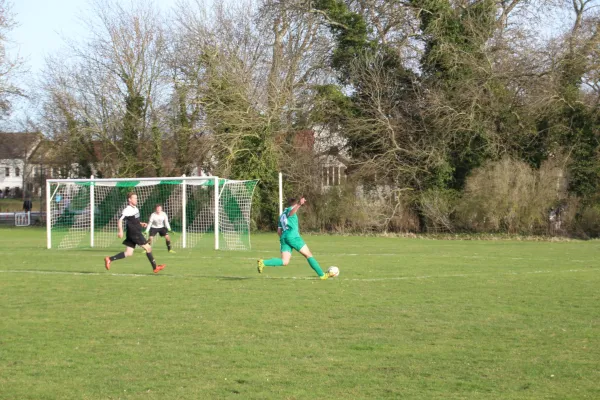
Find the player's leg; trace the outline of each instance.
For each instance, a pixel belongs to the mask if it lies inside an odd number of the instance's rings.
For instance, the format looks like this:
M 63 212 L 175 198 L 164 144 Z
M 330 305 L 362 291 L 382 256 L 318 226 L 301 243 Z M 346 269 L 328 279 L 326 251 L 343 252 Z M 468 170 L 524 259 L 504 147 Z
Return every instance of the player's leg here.
M 146 241 L 149 245 L 152 245 L 154 237 L 156 234 L 156 232 L 154 228 L 151 228 L 150 230 L 147 238 Z M 146 251 L 140 244 L 139 247 L 140 251 L 146 253 Z
M 310 266 L 317 274 L 321 279 L 326 279 L 330 276 L 329 275 L 323 272 L 317 260 L 313 257 L 312 253 L 306 244 L 303 244 L 298 251 L 306 258 Z
M 259 273 L 262 273 L 264 267 L 279 267 L 288 265 L 291 257 L 292 248 L 286 243 L 285 239 L 281 238 L 280 242 L 281 258 L 273 258 L 265 260 L 259 259 L 257 262 L 258 266 L 257 268 Z
M 159 272 L 160 270 L 164 269 L 165 265 L 157 265 L 153 255 L 151 246 L 147 243 L 143 244 L 141 244 L 141 247 L 146 251 L 146 255 L 151 265 L 154 272 L 155 273 Z
M 149 236 L 147 242 L 150 245 L 152 245 L 154 238 L 157 233 L 156 229 L 155 228 L 151 228 L 149 234 Z
M 169 253 L 176 253 L 172 250 L 171 245 L 171 240 L 169 235 L 165 227 L 164 235 L 161 235 L 165 237 L 166 245 Z
M 264 259 L 264 264 L 265 266 L 274 267 L 286 266 L 288 265 L 291 258 L 291 251 L 283 251 L 281 254 L 281 258 L 273 258 L 265 260 Z
M 134 248 L 129 246 L 132 246 L 128 244 L 127 243 L 125 251 L 118 253 L 115 255 L 111 257 L 105 257 L 105 268 L 110 271 L 110 266 L 112 262 L 118 260 L 123 259 L 132 255 L 133 255 Z
M 274 267 L 286 266 L 288 265 L 291 258 L 291 250 L 289 251 L 283 251 L 281 254 L 281 258 L 273 258 L 266 260 L 264 260 L 264 264 L 265 266 Z
M 289 251 L 285 251 L 281 253 L 281 258 L 273 258 L 266 260 L 259 259 L 257 263 L 258 263 L 258 272 L 262 274 L 264 267 L 279 267 L 288 265 L 291 258 L 291 250 Z

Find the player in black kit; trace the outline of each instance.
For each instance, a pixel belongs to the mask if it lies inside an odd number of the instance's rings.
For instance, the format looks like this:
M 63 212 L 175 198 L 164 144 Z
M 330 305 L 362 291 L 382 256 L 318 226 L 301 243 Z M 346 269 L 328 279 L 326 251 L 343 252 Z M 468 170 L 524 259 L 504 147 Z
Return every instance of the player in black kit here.
M 155 273 L 165 268 L 165 264 L 157 265 L 153 256 L 151 248 L 142 233 L 142 228 L 148 225 L 139 221 L 140 214 L 137 205 L 137 195 L 131 192 L 127 194 L 128 206 L 124 209 L 121 217 L 118 222 L 118 237 L 123 238 L 123 220 L 125 220 L 127 229 L 126 233 L 126 237 L 123 243 L 126 247 L 125 251 L 117 254 L 111 257 L 105 257 L 105 269 L 110 270 L 111 262 L 128 257 L 133 255 L 135 246 L 143 247 Z

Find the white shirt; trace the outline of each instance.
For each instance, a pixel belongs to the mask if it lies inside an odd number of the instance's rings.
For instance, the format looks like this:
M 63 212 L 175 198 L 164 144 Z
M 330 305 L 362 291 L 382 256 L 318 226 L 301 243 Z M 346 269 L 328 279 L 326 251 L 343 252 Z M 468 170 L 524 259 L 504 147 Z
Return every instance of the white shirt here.
M 139 219 L 140 215 L 139 210 L 136 206 L 127 205 L 127 207 L 123 210 L 122 215 L 119 220 L 123 220 L 128 217 L 134 217 Z
M 140 213 L 138 208 L 134 206 L 128 205 L 123 211 L 119 221 L 125 220 L 127 229 L 129 235 L 129 232 L 134 232 L 141 233 L 142 228 L 139 222 Z
M 165 227 L 170 231 L 171 229 L 168 219 L 167 213 L 163 212 L 157 213 L 155 212 L 151 214 L 151 215 L 146 231 L 147 232 L 151 229 L 149 228 L 154 228 L 159 229 Z

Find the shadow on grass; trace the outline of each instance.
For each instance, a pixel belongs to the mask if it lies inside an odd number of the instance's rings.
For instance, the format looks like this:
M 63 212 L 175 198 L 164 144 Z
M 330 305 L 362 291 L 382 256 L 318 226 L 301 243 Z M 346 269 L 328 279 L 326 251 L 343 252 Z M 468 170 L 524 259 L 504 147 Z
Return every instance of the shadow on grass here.
M 250 277 L 230 276 L 213 276 L 215 277 L 207 276 L 202 276 L 205 278 L 215 278 L 219 280 L 244 280 L 257 279 L 254 277 Z
M 196 279 L 208 279 L 217 280 L 236 281 L 257 279 L 257 277 L 232 276 L 216 275 L 190 275 L 167 273 L 162 273 L 155 274 L 152 272 L 126 272 L 104 271 L 65 270 L 47 269 L 21 269 L 23 270 L 18 269 L 14 270 L 0 270 L 0 272 L 11 273 L 53 275 L 77 275 L 100 276 L 114 276 L 137 277 L 154 276 L 158 277 L 173 278 Z

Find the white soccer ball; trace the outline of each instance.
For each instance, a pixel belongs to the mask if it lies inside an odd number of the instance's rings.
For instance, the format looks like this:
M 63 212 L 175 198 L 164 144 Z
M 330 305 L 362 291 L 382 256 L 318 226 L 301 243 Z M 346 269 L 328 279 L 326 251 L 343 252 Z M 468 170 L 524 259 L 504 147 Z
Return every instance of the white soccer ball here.
M 327 271 L 330 277 L 337 277 L 339 274 L 340 273 L 339 268 L 335 266 L 331 266 Z

